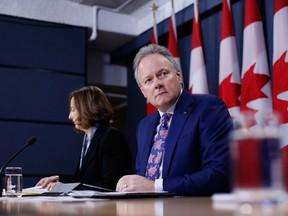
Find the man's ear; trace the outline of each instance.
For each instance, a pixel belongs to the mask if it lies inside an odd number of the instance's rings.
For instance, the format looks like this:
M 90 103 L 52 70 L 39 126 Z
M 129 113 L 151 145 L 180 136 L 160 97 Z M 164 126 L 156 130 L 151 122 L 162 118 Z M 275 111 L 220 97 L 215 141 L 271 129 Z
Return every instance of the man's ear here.
M 183 86 L 183 81 L 182 72 L 181 74 L 180 70 L 178 70 L 177 73 L 178 80 L 181 85 Z

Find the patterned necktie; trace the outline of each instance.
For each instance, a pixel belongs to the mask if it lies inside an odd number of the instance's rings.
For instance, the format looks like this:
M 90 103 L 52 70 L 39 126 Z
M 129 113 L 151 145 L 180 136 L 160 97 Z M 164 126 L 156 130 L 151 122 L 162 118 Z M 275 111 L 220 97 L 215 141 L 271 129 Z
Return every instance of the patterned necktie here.
M 154 180 L 158 178 L 159 174 L 159 168 L 161 164 L 164 150 L 165 140 L 168 135 L 168 124 L 170 117 L 171 119 L 172 114 L 168 113 L 164 113 L 161 119 L 161 123 L 152 148 L 151 149 L 150 156 L 149 156 L 146 168 L 146 172 L 145 177 L 151 180 Z

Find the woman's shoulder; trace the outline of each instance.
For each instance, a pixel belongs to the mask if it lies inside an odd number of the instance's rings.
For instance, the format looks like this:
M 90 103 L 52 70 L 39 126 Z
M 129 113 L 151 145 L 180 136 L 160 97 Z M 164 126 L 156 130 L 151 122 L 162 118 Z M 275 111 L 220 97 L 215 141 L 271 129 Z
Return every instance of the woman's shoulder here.
M 104 136 L 108 135 L 109 136 L 117 137 L 121 138 L 125 138 L 124 133 L 118 128 L 112 125 L 108 124 L 102 124 L 101 126 L 101 123 L 99 127 L 100 128 L 96 129 L 100 131 L 98 132 Z

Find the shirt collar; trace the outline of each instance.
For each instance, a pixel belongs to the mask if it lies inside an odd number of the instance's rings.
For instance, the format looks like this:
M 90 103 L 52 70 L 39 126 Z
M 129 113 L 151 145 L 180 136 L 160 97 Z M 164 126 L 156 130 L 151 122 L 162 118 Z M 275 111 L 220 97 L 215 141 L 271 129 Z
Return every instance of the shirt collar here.
M 89 141 L 90 140 L 91 140 L 94 135 L 96 131 L 99 126 L 99 125 L 98 121 L 92 129 L 92 131 L 90 137 L 87 136 L 87 134 L 85 134 L 85 137 L 87 137 Z
M 181 91 L 179 95 L 179 96 L 176 101 L 166 112 L 161 112 L 159 109 L 158 111 L 160 115 L 161 118 L 164 113 L 169 113 L 173 115 L 174 113 L 175 108 L 178 101 L 183 91 L 183 89 L 181 89 Z

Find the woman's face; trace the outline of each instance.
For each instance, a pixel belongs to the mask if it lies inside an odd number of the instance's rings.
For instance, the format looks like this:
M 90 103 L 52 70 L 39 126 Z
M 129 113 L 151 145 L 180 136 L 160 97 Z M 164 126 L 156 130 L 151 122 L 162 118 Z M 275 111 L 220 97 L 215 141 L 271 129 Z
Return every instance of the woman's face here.
M 73 121 L 74 124 L 76 129 L 81 130 L 83 130 L 79 124 L 78 123 L 78 119 L 79 115 L 78 111 L 75 106 L 74 98 L 72 98 L 70 102 L 70 109 L 69 118 L 68 116 L 69 120 Z

